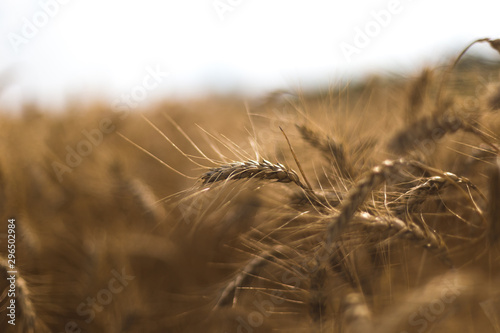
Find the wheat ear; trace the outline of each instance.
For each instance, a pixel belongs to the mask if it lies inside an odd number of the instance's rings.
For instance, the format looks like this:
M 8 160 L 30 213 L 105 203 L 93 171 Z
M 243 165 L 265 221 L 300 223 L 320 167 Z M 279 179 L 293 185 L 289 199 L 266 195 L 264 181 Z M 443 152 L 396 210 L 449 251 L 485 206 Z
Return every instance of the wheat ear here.
M 421 111 L 425 98 L 427 88 L 429 83 L 431 79 L 432 71 L 426 68 L 422 72 L 418 78 L 414 81 L 409 91 L 408 98 L 407 113 L 408 122 L 412 123 L 415 118 Z
M 407 213 L 415 212 L 418 208 L 422 204 L 432 196 L 438 194 L 441 190 L 450 185 L 450 180 L 456 183 L 464 183 L 474 188 L 476 187 L 467 179 L 460 177 L 448 172 L 445 173 L 448 178 L 440 176 L 435 176 L 423 178 L 418 185 L 411 188 L 401 195 L 398 199 L 404 199 L 403 202 L 397 202 L 397 204 L 390 206 L 392 212 L 397 216 L 401 216 Z
M 266 180 L 275 180 L 278 182 L 287 183 L 291 182 L 295 183 L 301 187 L 303 187 L 296 172 L 287 168 L 283 165 L 279 163 L 274 164 L 266 160 L 259 162 L 251 160 L 243 162 L 237 162 L 224 165 L 211 169 L 201 176 L 203 184 L 213 183 L 225 180 L 253 179 Z
M 387 147 L 389 151 L 399 155 L 404 155 L 418 148 L 427 149 L 426 145 L 430 140 L 434 143 L 441 139 L 447 134 L 452 134 L 460 130 L 474 134 L 484 140 L 484 136 L 477 131 L 473 126 L 474 118 L 473 114 L 463 114 L 447 112 L 436 112 L 431 115 L 422 117 L 416 121 L 401 130 L 389 140 Z
M 332 138 L 323 134 L 313 130 L 305 125 L 296 125 L 296 126 L 302 137 L 302 138 L 312 146 L 320 151 L 326 159 L 334 163 L 341 177 L 346 178 L 350 177 L 352 173 L 352 168 L 349 167 L 345 150 L 343 145 Z
M 395 217 L 389 216 L 373 216 L 366 212 L 362 212 L 353 219 L 353 225 L 359 225 L 368 232 L 368 234 L 384 239 L 389 239 L 392 237 L 396 237 L 410 240 L 412 241 L 433 253 L 446 265 L 450 267 L 453 267 L 446 244 L 440 235 L 434 231 L 422 228 L 413 222 L 405 222 Z

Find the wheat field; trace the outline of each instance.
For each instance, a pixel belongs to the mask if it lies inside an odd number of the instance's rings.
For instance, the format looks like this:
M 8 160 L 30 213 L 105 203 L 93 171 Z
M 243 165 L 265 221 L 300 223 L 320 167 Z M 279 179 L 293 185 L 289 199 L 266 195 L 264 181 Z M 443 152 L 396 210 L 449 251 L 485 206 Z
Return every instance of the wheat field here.
M 21 115 L 1 114 L 0 169 L 0 255 L 0 332 L 336 332 L 500 332 L 500 62 L 461 56 L 454 61 L 403 76 L 376 76 L 315 91 L 277 91 L 258 99 L 217 96 L 181 101 L 167 101 L 139 110 L 115 110 L 102 101 L 82 108 L 76 102 L 63 114 L 27 104 Z M 16 297 L 9 297 L 8 219 L 15 219 Z M 12 298 L 15 302 L 15 326 L 8 323 Z M 481 39 L 495 48 L 499 50 L 498 40 Z

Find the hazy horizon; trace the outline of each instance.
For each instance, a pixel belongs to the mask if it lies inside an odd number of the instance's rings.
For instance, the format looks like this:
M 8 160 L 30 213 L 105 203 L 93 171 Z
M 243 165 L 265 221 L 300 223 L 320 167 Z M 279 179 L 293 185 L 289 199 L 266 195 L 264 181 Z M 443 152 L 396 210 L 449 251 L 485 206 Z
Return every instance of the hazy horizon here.
M 0 77 L 3 89 L 0 93 L 0 106 L 14 109 L 28 101 L 46 105 L 62 106 L 70 98 L 99 98 L 113 101 L 134 92 L 137 102 L 146 103 L 162 98 L 192 97 L 210 93 L 227 93 L 234 92 L 254 94 L 272 90 L 314 86 L 386 71 L 410 73 L 428 64 L 437 64 L 445 57 L 453 56 L 474 39 L 484 37 L 499 38 L 498 15 L 500 4 L 482 0 L 467 4 L 445 1 L 438 3 L 427 1 L 394 0 L 336 4 L 328 1 L 276 1 L 272 3 L 261 1 L 193 1 L 189 3 L 144 1 L 92 1 L 58 0 L 22 1 L 7 0 L 0 4 L 0 55 Z M 487 46 L 477 45 L 470 53 L 486 56 L 493 53 Z

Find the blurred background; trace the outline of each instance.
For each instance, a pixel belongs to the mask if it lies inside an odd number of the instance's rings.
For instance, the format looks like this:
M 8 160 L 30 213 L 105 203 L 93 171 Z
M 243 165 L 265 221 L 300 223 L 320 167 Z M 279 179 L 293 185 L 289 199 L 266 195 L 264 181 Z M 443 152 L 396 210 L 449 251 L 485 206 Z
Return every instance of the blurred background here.
M 483 37 L 499 38 L 500 34 L 499 18 L 500 2 L 484 0 L 463 2 L 419 0 L 346 1 L 236 0 L 146 1 L 114 0 L 1 0 L 0 5 L 0 104 L 4 110 L 18 111 L 28 101 L 58 110 L 72 99 L 102 99 L 112 102 L 123 101 L 132 94 L 132 103 L 150 103 L 162 98 L 188 98 L 201 95 L 234 93 L 253 95 L 276 89 L 307 89 L 346 81 L 380 72 L 408 73 L 455 55 L 472 40 Z M 489 57 L 495 53 L 486 45 L 476 45 L 471 53 Z
M 449 77 L 443 70 L 469 44 L 480 37 L 500 38 L 500 1 L 360 0 L 356 1 L 230 0 L 0 0 L 0 225 L 0 288 L 0 332 L 242 332 L 269 332 L 350 331 L 347 320 L 371 326 L 382 332 L 418 331 L 453 332 L 500 332 L 500 284 L 499 227 L 500 187 L 499 139 L 500 127 L 499 55 L 486 43 L 474 45 L 461 62 Z M 7 308 L 6 221 L 16 217 L 16 248 L 18 325 L 11 327 L 2 311 Z M 356 223 L 326 252 L 322 245 L 334 221 L 342 221 L 340 210 L 354 212 Z M 109 288 L 117 271 L 135 277 L 118 293 Z M 416 158 L 420 164 L 386 164 L 380 173 L 369 171 L 385 159 Z M 440 301 L 448 287 L 458 291 L 456 301 Z M 275 290 L 283 295 L 274 305 L 269 300 Z M 300 159 L 300 174 L 282 170 L 294 167 Z M 457 269 L 448 269 L 448 252 Z M 284 89 L 298 95 L 280 94 Z M 349 199 L 352 192 L 362 199 Z

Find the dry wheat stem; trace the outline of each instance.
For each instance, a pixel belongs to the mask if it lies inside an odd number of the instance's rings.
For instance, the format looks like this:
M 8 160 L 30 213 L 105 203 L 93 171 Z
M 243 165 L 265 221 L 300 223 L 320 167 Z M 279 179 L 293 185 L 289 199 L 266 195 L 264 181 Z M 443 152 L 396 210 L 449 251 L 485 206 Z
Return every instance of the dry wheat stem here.
M 400 171 L 401 167 L 404 165 L 409 165 L 407 161 L 401 159 L 394 161 L 386 160 L 380 165 L 375 167 L 349 191 L 345 200 L 343 201 L 342 208 L 339 214 L 328 223 L 326 233 L 326 241 L 327 247 L 330 247 L 334 239 L 339 236 L 341 232 L 347 225 L 359 207 L 363 204 L 369 193 L 382 183 Z
M 349 261 L 347 257 L 348 256 L 345 244 L 340 242 L 336 242 L 332 247 L 326 250 L 328 260 L 329 268 L 344 282 L 348 284 L 350 288 L 357 289 L 359 286 L 358 281 L 356 278 L 356 273 L 350 268 Z
M 326 293 L 324 289 L 324 285 L 327 277 L 327 272 L 325 267 L 319 266 L 322 263 L 317 263 L 318 265 L 317 269 L 312 273 L 310 277 L 309 294 L 309 314 L 312 320 L 317 323 L 322 321 L 325 319 L 326 301 L 327 303 Z
M 252 277 L 257 271 L 261 267 L 275 260 L 277 255 L 285 251 L 285 247 L 280 245 L 279 245 L 270 250 L 263 252 L 248 262 L 244 267 L 226 286 L 223 290 L 215 307 L 215 309 L 231 305 L 233 308 L 237 302 L 237 290 L 250 281 Z

